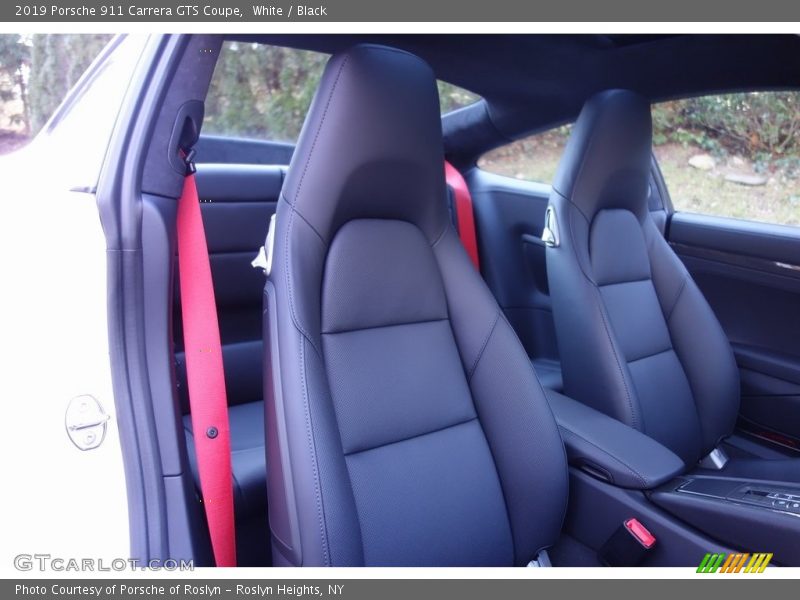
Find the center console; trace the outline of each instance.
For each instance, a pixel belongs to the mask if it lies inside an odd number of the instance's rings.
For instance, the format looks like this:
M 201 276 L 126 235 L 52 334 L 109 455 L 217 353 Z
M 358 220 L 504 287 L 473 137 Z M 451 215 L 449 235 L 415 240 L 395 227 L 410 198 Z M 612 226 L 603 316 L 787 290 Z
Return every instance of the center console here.
M 570 511 L 564 527 L 572 536 L 599 552 L 623 522 L 634 517 L 653 533 L 659 542 L 647 553 L 644 563 L 655 566 L 698 565 L 707 552 L 773 553 L 772 563 L 790 566 L 800 565 L 800 485 L 728 476 L 706 469 L 690 472 L 675 454 L 648 436 L 564 395 L 548 391 L 548 400 L 561 432 L 570 466 Z
M 680 484 L 674 489 L 674 493 L 695 495 L 716 500 L 755 506 L 779 512 L 784 512 L 800 516 L 800 488 L 789 488 L 766 483 L 750 482 L 743 483 L 739 480 L 723 478 L 702 477 L 695 479 L 689 479 Z
M 691 525 L 724 542 L 756 552 L 773 553 L 777 562 L 790 565 L 800 564 L 800 486 L 790 486 L 761 481 L 750 481 L 733 478 L 689 475 L 676 478 L 652 491 L 649 495 L 653 503 Z

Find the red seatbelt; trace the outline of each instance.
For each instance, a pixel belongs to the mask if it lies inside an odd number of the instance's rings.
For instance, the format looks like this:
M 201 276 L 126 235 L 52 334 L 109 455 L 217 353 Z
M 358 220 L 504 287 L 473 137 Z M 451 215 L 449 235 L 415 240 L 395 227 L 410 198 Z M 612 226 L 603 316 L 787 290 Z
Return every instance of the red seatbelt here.
M 189 168 L 178 205 L 177 222 L 178 252 L 183 330 L 192 425 L 200 483 L 216 566 L 221 567 L 236 567 L 236 560 L 230 437 L 227 404 L 218 320 L 207 245 L 193 169 Z
M 447 184 L 454 190 L 455 208 L 459 234 L 461 241 L 477 270 L 480 271 L 480 266 L 478 249 L 471 194 L 461 173 L 449 162 L 445 161 L 445 174 Z

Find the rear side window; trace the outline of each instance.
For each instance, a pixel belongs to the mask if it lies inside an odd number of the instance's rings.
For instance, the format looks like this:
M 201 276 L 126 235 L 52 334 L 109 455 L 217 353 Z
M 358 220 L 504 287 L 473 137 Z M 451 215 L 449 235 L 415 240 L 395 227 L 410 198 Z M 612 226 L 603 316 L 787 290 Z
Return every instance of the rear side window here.
M 699 97 L 653 105 L 654 151 L 676 210 L 786 225 L 800 226 L 800 92 L 753 92 Z
M 294 142 L 297 138 L 328 58 L 325 54 L 288 48 L 231 41 L 223 44 L 215 69 L 207 97 L 203 133 L 285 142 Z
M 474 93 L 450 83 L 441 80 L 437 82 L 440 102 L 440 112 L 443 114 L 468 106 L 480 100 L 480 96 Z
M 800 92 L 751 92 L 708 96 L 661 103 L 653 106 L 653 146 L 675 209 L 681 211 L 779 224 L 800 226 Z M 491 151 L 479 159 L 478 166 L 487 171 L 514 178 L 551 184 L 572 126 L 563 126 L 524 138 Z
M 257 139 L 267 141 L 295 143 L 330 55 L 311 51 L 259 44 L 230 41 L 223 44 L 206 99 L 203 132 L 207 134 Z M 475 93 L 439 80 L 438 85 L 441 113 L 446 113 L 471 104 L 481 99 Z
M 548 184 L 552 182 L 559 162 L 569 136 L 572 126 L 566 125 L 535 134 L 495 149 L 483 155 L 478 162 L 478 166 L 482 169 L 493 173 L 518 179 Z

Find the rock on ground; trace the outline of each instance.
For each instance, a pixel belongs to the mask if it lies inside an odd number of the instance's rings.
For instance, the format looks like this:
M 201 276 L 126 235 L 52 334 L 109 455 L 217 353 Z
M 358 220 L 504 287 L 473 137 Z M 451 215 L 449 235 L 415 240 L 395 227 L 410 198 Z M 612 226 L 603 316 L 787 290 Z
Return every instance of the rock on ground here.
M 767 177 L 761 175 L 743 174 L 732 173 L 725 175 L 724 179 L 730 182 L 748 186 L 764 186 L 767 182 Z
M 709 171 L 713 169 L 716 165 L 715 160 L 710 155 L 706 154 L 699 154 L 691 157 L 688 162 L 689 165 L 697 169 L 704 171 Z

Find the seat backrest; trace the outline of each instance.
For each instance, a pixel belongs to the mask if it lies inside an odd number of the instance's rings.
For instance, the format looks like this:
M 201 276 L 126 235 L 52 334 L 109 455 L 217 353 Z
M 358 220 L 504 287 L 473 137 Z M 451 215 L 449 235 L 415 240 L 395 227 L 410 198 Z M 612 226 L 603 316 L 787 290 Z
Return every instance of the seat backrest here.
M 448 217 L 437 90 L 433 73 L 421 59 L 393 49 L 366 44 L 334 57 L 327 66 L 300 137 L 277 210 L 272 269 L 265 288 L 266 332 L 265 384 L 269 506 L 276 565 L 524 565 L 557 538 L 565 509 L 567 478 L 564 450 L 553 417 L 522 347 L 465 253 Z
M 214 284 L 222 346 L 228 402 L 230 406 L 263 401 L 262 363 L 262 320 L 263 274 L 251 264 L 265 238 L 270 216 L 274 213 L 286 170 L 285 166 L 276 165 L 198 162 L 196 176 Z M 176 284 L 173 301 L 173 331 L 177 387 L 183 415 L 190 413 L 181 317 L 180 288 Z M 457 216 L 452 189 L 448 186 L 446 193 L 450 217 L 455 226 Z M 200 160 L 207 160 L 206 153 L 213 158 L 226 158 L 217 151 L 212 154 L 201 151 L 197 153 Z M 178 263 L 176 254 L 174 261 L 175 277 L 177 282 Z
M 738 373 L 729 343 L 707 302 L 652 220 L 648 206 L 651 152 L 651 122 L 649 102 L 631 91 L 613 90 L 598 94 L 587 102 L 576 124 L 555 177 L 550 203 L 557 222 L 558 246 L 547 248 L 547 268 L 563 374 L 565 393 L 636 428 L 675 451 L 689 466 L 715 447 L 722 437 L 731 434 L 738 409 Z

